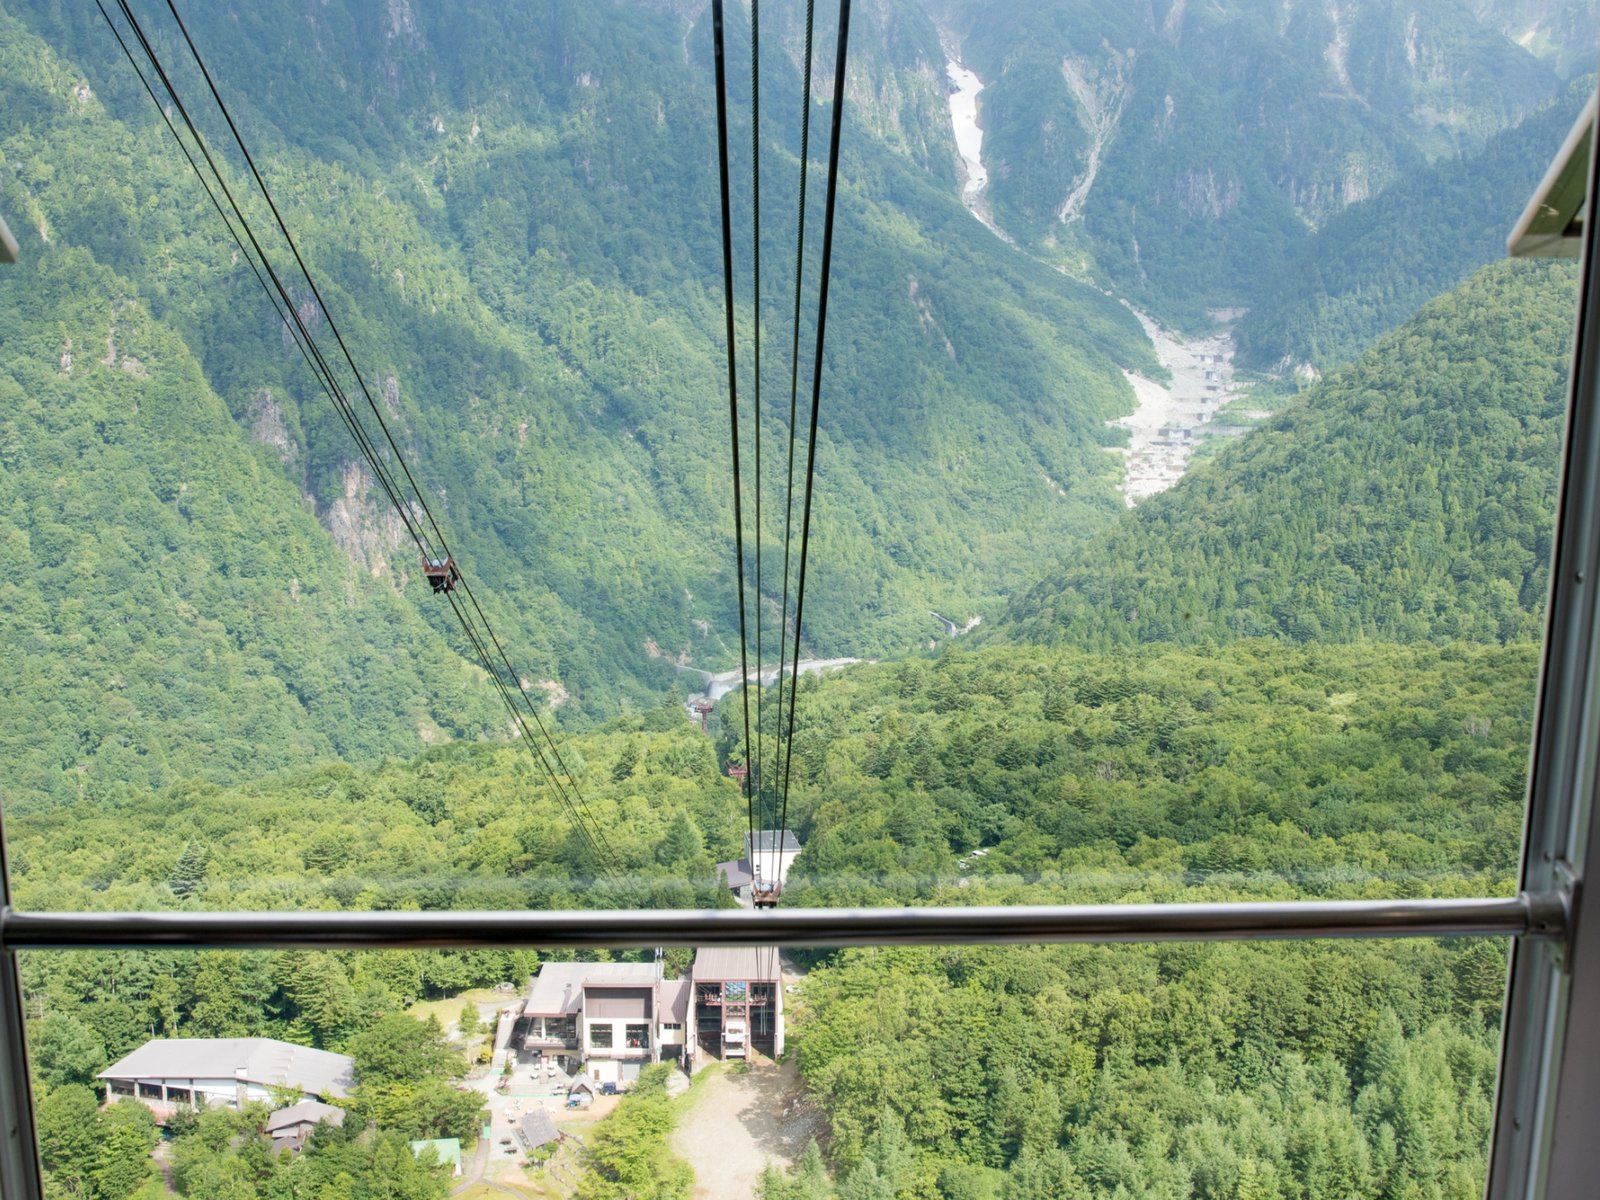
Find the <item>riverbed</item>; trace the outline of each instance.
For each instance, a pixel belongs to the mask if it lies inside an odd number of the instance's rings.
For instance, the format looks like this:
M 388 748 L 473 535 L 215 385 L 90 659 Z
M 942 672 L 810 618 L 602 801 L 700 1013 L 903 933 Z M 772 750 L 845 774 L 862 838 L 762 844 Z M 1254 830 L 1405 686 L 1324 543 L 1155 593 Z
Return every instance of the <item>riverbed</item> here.
M 1230 325 L 1203 337 L 1185 338 L 1159 326 L 1147 315 L 1129 306 L 1153 344 L 1158 360 L 1172 375 L 1165 384 L 1126 370 L 1122 372 L 1135 393 L 1135 413 L 1107 422 L 1110 426 L 1129 430 L 1129 445 L 1111 450 L 1125 459 L 1124 501 L 1130 507 L 1174 485 L 1184 474 L 1196 445 L 1207 437 L 1235 432 L 1235 427 L 1213 424 L 1218 411 L 1234 394 L 1233 365 L 1234 348 Z
M 1217 312 L 1218 331 L 1199 337 L 1182 337 L 1157 325 L 1149 316 L 1127 304 L 1141 324 L 1170 380 L 1165 384 L 1124 369 L 1123 374 L 1135 394 L 1135 412 L 1107 424 L 1129 430 L 1129 445 L 1107 450 L 1124 458 L 1123 498 L 1129 507 L 1172 486 L 1184 475 L 1196 445 L 1207 437 L 1240 433 L 1243 429 L 1213 423 L 1218 411 L 1234 395 L 1232 324 L 1243 312 Z M 953 89 L 948 99 L 953 133 L 964 171 L 961 199 L 974 216 L 1009 245 L 1016 243 L 993 222 L 987 200 L 988 170 L 982 159 L 983 131 L 979 123 L 979 96 L 985 85 L 977 74 L 960 61 L 953 46 L 947 46 L 946 74 Z
M 770 664 L 760 668 L 751 668 L 746 675 L 738 668 L 715 673 L 684 665 L 678 665 L 679 672 L 698 676 L 702 681 L 702 690 L 686 697 L 685 706 L 692 719 L 698 721 L 699 717 L 694 708 L 697 702 L 710 701 L 713 705 L 740 686 L 741 682 L 758 683 L 763 687 L 773 686 L 778 680 L 779 666 Z M 841 657 L 840 658 L 800 660 L 798 673 L 817 675 L 861 662 L 859 658 Z M 787 677 L 794 669 L 793 663 L 782 666 L 783 674 Z

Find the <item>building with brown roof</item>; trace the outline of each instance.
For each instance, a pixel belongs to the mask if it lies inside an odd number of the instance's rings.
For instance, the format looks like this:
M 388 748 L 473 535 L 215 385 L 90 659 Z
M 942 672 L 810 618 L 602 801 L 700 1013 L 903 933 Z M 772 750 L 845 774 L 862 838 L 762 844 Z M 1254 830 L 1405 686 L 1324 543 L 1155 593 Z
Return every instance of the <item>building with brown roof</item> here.
M 692 969 L 689 1026 L 695 1034 L 692 1051 L 723 1058 L 747 1058 L 752 1050 L 773 1058 L 783 1055 L 785 1041 L 781 965 L 776 947 L 715 947 L 698 950 Z

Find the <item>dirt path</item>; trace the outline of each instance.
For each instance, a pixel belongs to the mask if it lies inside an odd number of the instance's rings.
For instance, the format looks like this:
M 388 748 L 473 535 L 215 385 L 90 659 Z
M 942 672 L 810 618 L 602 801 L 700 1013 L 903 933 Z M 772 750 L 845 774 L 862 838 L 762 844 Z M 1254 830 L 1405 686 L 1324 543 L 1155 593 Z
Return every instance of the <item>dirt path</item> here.
M 491 1146 L 489 1138 L 480 1138 L 477 1144 L 472 1162 L 466 1168 L 459 1184 L 454 1185 L 451 1195 L 459 1195 L 469 1190 L 481 1180 L 488 1164 Z
M 762 1170 L 769 1161 L 783 1168 L 797 1161 L 810 1139 L 822 1132 L 821 1114 L 808 1103 L 793 1062 L 780 1066 L 764 1066 L 739 1075 L 718 1067 L 706 1068 L 715 1074 L 698 1085 L 690 1107 L 683 1112 L 671 1140 L 672 1150 L 691 1164 L 696 1176 L 694 1200 L 747 1200 L 754 1195 Z

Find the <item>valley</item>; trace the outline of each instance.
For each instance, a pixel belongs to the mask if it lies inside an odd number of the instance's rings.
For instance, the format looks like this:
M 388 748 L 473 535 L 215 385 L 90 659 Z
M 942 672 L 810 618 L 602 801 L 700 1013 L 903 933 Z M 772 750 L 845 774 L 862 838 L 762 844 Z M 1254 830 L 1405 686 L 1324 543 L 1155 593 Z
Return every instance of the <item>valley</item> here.
M 816 62 L 804 77 L 805 5 L 762 5 L 757 63 L 751 5 L 726 6 L 731 225 L 723 230 L 710 4 L 296 0 L 183 8 L 326 301 L 295 284 L 292 301 L 331 356 L 333 316 L 372 392 L 374 458 L 413 473 L 472 589 L 431 590 L 399 518 L 93 7 L 10 0 L 0 10 L 0 203 L 21 250 L 0 276 L 0 632 L 16 668 L 0 678 L 5 854 L 15 904 L 38 912 L 675 912 L 674 921 L 755 901 L 752 841 L 781 862 L 779 909 L 1505 897 L 1516 890 L 1578 277 L 1569 263 L 1502 262 L 1504 230 L 1593 84 L 1552 31 L 1586 28 L 1580 0 L 1527 19 L 1492 7 L 1264 0 L 1146 9 L 1112 0 L 908 0 L 856 7 L 847 71 L 804 628 L 791 731 L 738 691 L 777 685 L 773 636 L 740 667 L 740 608 L 782 617 L 791 342 L 798 319 L 795 431 L 806 423 L 833 79 L 833 8 L 817 5 Z M 28 951 L 19 966 L 47 1195 L 97 1200 L 438 1200 L 490 1190 L 565 1200 L 1099 1200 L 1453 1200 L 1481 1193 L 1495 1108 L 1507 941 L 1453 937 L 1206 944 L 804 947 L 777 969 L 701 978 L 683 947 Z M 204 1110 L 101 1074 L 140 1048 L 195 1039 L 349 1058 L 340 1119 L 287 1150 L 245 1088 Z M 544 732 L 511 721 L 456 606 L 480 603 Z M 197 107 L 207 96 L 162 5 L 132 4 Z M 744 558 L 737 562 L 729 430 L 728 321 L 738 354 Z M 807 259 L 794 259 L 801 108 L 810 99 Z M 530 1100 L 559 1114 L 566 1143 L 524 1144 Z M 415 1146 L 452 1141 L 475 1175 L 457 1181 Z M 738 769 L 777 753 L 784 785 L 745 789 Z M 725 310 L 721 232 L 732 256 L 733 316 Z M 572 985 L 531 1008 L 539 975 Z
M 741 668 L 715 673 L 687 666 L 678 666 L 680 672 L 698 677 L 703 689 L 686 697 L 686 705 L 693 715 L 695 703 L 703 701 L 715 704 L 741 686 Z M 785 677 L 797 669 L 800 675 L 818 675 L 858 663 L 860 659 L 846 657 L 829 659 L 801 659 L 797 665 L 790 662 L 785 669 Z M 743 678 L 743 683 L 756 683 L 764 689 L 779 683 L 777 664 L 769 664 L 764 667 L 751 669 Z
M 1163 383 L 1124 370 L 1124 375 L 1134 392 L 1137 406 L 1132 415 L 1107 422 L 1129 432 L 1129 445 L 1112 449 L 1125 459 L 1123 492 L 1128 508 L 1175 485 L 1183 476 L 1193 451 L 1207 438 L 1242 436 L 1248 427 L 1216 422 L 1219 411 L 1237 395 L 1233 375 L 1234 344 L 1228 325 L 1219 333 L 1198 337 L 1185 337 L 1160 328 L 1148 315 L 1133 309 L 1169 379 Z
M 988 228 L 1003 240 L 1010 240 L 994 224 L 988 212 L 984 194 L 988 184 L 988 172 L 982 161 L 983 132 L 978 121 L 978 96 L 984 87 L 977 75 L 953 58 L 944 65 L 952 90 L 948 98 L 954 139 L 964 170 L 961 191 L 962 203 Z
M 1211 424 L 1219 411 L 1234 396 L 1232 321 L 1245 314 L 1228 310 L 1220 332 L 1190 338 L 1162 328 L 1149 316 L 1124 300 L 1152 344 L 1159 369 L 1169 377 L 1162 383 L 1124 367 L 1122 373 L 1134 394 L 1135 412 L 1106 422 L 1109 426 L 1129 431 L 1127 446 L 1108 448 L 1123 460 L 1122 494 L 1127 508 L 1174 485 L 1182 477 L 1197 443 L 1207 437 L 1241 435 L 1246 427 Z M 978 120 L 982 81 L 955 57 L 944 64 L 952 89 L 949 99 L 953 136 L 963 167 L 961 201 L 984 226 L 1011 247 L 1017 243 L 993 221 L 986 195 L 990 175 L 982 159 L 983 131 Z M 1092 165 L 1065 206 L 1078 216 L 1093 184 L 1107 130 L 1101 129 L 1091 153 Z

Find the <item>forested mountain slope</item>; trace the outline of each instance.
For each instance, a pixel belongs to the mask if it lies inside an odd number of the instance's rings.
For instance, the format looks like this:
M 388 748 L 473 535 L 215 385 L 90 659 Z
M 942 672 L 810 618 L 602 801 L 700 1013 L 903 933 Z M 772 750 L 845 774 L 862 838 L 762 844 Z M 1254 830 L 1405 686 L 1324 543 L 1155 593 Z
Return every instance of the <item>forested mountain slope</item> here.
M 708 29 L 663 9 L 630 5 L 507 11 L 491 6 L 311 4 L 299 11 L 196 9 L 191 19 L 336 315 L 524 673 L 587 713 L 651 702 L 672 680 L 668 655 L 722 668 L 737 657 Z M 15 466 L 0 478 L 0 497 L 18 542 L 14 636 L 35 639 L 42 672 L 64 672 L 76 634 L 26 606 L 50 566 L 66 571 L 42 612 L 97 610 L 142 648 L 179 596 L 194 608 L 161 643 L 161 669 L 131 671 L 123 718 L 106 727 L 107 671 L 85 670 L 50 687 L 32 674 L 5 680 L 9 737 L 35 755 L 21 792 L 76 794 L 81 764 L 128 759 L 113 776 L 160 783 L 168 755 L 182 770 L 234 771 L 260 742 L 263 767 L 330 752 L 356 757 L 419 747 L 418 727 L 469 736 L 491 725 L 487 701 L 443 644 L 449 615 L 428 604 L 400 530 L 207 204 L 94 9 L 25 4 L 0 15 L 4 129 L 0 131 L 0 199 L 25 249 L 5 278 L 5 386 L 36 398 L 5 413 Z M 1157 369 L 1136 324 L 1121 307 L 996 243 L 892 135 L 888 103 L 875 91 L 849 126 L 833 293 L 807 649 L 879 654 L 927 636 L 930 606 L 961 612 L 1020 573 L 1038 533 L 1076 541 L 1118 510 L 1104 420 L 1132 404 L 1119 368 Z M 768 178 L 767 361 L 784 366 L 792 209 L 794 122 L 773 118 L 769 133 L 788 188 Z M 41 503 L 62 462 L 87 461 L 121 439 L 162 481 L 142 500 L 119 471 L 77 472 L 73 505 Z M 225 510 L 181 518 L 193 459 L 240 487 Z M 230 654 L 256 663 L 254 699 L 213 704 Z M 764 62 L 772 95 L 799 95 L 798 74 L 781 46 Z M 88 633 L 80 666 L 119 654 L 109 630 Z M 118 552 L 91 561 L 84 547 L 114 530 Z M 771 462 L 787 424 L 767 417 Z M 904 74 L 885 68 L 878 91 L 893 95 Z M 229 643 L 206 659 L 207 628 Z M 786 401 L 787 370 L 765 379 Z M 174 33 L 156 39 L 176 65 Z M 204 84 L 178 72 L 194 100 Z M 780 496 L 768 471 L 768 514 Z
M 151 317 L 132 286 L 77 247 L 61 247 L 0 277 L 0 532 L 8 569 L 0 581 L 0 636 L 12 665 L 0 680 L 0 750 L 5 762 L 4 802 L 12 812 L 42 798 L 135 796 L 182 778 L 232 779 L 332 755 L 361 759 L 413 750 L 422 742 L 477 734 L 502 723 L 480 678 L 404 597 L 364 580 L 317 522 L 270 448 L 249 444 L 180 337 Z
M 1556 100 L 1511 129 L 1498 133 L 1472 156 L 1429 165 L 1403 177 L 1382 192 L 1335 215 L 1262 279 L 1249 311 L 1233 329 L 1241 363 L 1263 369 L 1287 369 L 1308 363 L 1321 370 L 1348 362 L 1379 337 L 1480 266 L 1504 257 L 1508 234 L 1594 88 L 1592 74 L 1568 87 Z
M 786 890 L 795 904 L 974 903 L 1498 894 L 1512 889 L 1537 652 L 1533 646 L 1298 647 L 1259 641 L 1199 652 L 952 647 L 936 661 L 856 667 L 803 688 L 792 822 L 805 845 Z M 1463 1195 L 1481 1175 L 1505 951 L 1499 942 L 1418 940 L 1393 945 L 1340 942 L 1238 946 L 856 950 L 820 956 L 789 1007 L 793 1052 L 829 1123 L 842 1197 L 893 1195 L 864 1185 L 889 1179 L 932 1196 L 1020 1199 L 1184 1192 L 1187 1180 L 1268 1178 L 1275 1196 L 1381 1195 L 1384 1184 L 1447 1179 Z M 370 772 L 331 765 L 229 789 L 180 785 L 154 798 L 37 812 L 8 828 L 19 902 L 28 907 L 174 909 L 271 905 L 397 909 L 708 905 L 719 899 L 711 862 L 737 844 L 746 815 L 709 742 L 671 709 L 570 738 L 567 754 L 624 868 L 622 884 L 598 881 L 551 794 L 527 781 L 515 748 L 453 747 Z M 267 1035 L 343 1050 L 405 1001 L 526 975 L 534 960 L 525 952 L 245 953 L 40 954 L 27 958 L 35 1069 L 55 1097 L 147 1037 Z M 409 1109 L 379 1119 L 379 1129 L 406 1127 Z
M 1600 4 L 1592 0 L 1471 0 L 1471 8 L 1484 22 L 1552 64 L 1564 74 L 1593 70 L 1596 41 L 1600 36 Z
M 1248 641 L 1225 647 L 1087 653 L 1064 647 L 951 647 L 933 661 L 855 668 L 802 696 L 795 745 L 796 786 L 790 818 L 805 845 L 785 892 L 795 904 L 1094 902 L 1191 899 L 1227 894 L 1324 896 L 1490 894 L 1512 886 L 1537 659 L 1533 646 L 1304 646 Z
M 1302 641 L 1464 639 L 1489 642 L 1537 638 L 1541 629 L 1575 297 L 1575 274 L 1567 265 L 1507 262 L 1486 268 L 1383 339 L 1357 362 L 1330 375 L 1270 423 L 1131 513 L 1092 546 L 1013 602 L 1007 637 L 1098 646 L 1164 641 L 1185 644 L 1244 636 L 1278 636 Z
M 965 61 L 985 82 L 979 113 L 993 214 L 1000 226 L 1032 250 L 1107 280 L 1114 289 L 1168 322 L 1201 323 L 1208 307 L 1250 305 L 1264 264 L 1270 269 L 1313 228 L 1424 164 L 1469 153 L 1549 99 L 1559 84 L 1553 70 L 1452 0 L 1403 5 L 1342 5 L 1323 0 L 1239 0 L 1224 4 L 1128 4 L 1108 0 L 1089 4 L 939 3 L 933 6 Z

